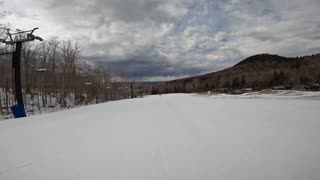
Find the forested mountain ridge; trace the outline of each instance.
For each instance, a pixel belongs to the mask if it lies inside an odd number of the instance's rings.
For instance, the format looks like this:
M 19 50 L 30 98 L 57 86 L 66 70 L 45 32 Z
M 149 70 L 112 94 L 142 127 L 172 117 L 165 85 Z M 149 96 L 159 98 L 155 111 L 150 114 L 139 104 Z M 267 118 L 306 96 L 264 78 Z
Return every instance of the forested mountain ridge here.
M 278 55 L 264 54 L 260 54 L 249 57 L 238 63 L 232 67 L 216 72 L 198 76 L 175 80 L 160 83 L 152 87 L 148 88 L 148 90 L 151 94 L 164 93 L 183 93 L 202 92 L 220 88 L 231 88 L 235 89 L 244 88 L 267 88 L 276 85 L 299 85 L 311 82 L 320 82 L 320 54 L 315 55 L 291 58 L 283 57 Z

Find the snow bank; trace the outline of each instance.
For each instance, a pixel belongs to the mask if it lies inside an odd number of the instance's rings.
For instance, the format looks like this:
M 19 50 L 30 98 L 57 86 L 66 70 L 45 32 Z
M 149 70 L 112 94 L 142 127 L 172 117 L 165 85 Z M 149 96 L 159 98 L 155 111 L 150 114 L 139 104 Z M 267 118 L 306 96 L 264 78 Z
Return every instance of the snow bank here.
M 135 180 L 169 179 L 174 180 L 236 180 L 240 179 L 249 180 L 283 180 L 320 179 L 320 138 L 319 134 L 320 124 L 319 111 L 320 101 L 293 98 L 277 100 L 272 98 L 245 98 L 241 99 L 227 98 L 214 98 L 199 96 L 179 94 L 175 95 L 150 96 L 146 98 L 127 100 L 79 108 L 66 111 L 31 117 L 23 119 L 0 121 L 0 180 L 18 180 L 22 179 L 31 180 L 37 179 L 54 180 L 84 180 L 88 179 Z
M 223 94 L 215 94 L 211 95 L 211 97 L 216 98 L 223 98 L 242 99 L 254 98 L 273 99 L 277 99 L 275 100 L 283 99 L 287 100 L 294 99 L 316 100 L 320 100 L 320 92 L 309 91 L 305 91 L 285 90 L 267 90 L 265 91 L 261 91 L 249 93 L 239 94 L 241 95 Z

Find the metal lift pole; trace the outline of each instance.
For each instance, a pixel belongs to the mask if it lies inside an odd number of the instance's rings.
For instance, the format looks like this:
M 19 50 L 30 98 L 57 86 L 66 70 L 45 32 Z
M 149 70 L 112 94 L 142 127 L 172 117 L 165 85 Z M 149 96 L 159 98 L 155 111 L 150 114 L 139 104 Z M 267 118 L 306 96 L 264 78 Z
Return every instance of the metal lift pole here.
M 131 98 L 133 98 L 133 85 L 132 81 L 130 86 L 131 92 Z
M 15 91 L 18 105 L 24 108 L 24 105 L 22 92 L 21 75 L 21 58 L 22 42 L 16 42 L 16 46 L 15 48 L 13 65 L 14 75 Z
M 5 38 L 1 39 L 0 38 L 0 42 L 4 43 L 8 45 L 15 45 L 15 51 L 13 54 L 12 69 L 13 67 L 14 75 L 15 93 L 18 106 L 13 106 L 11 109 L 16 108 L 14 115 L 17 118 L 26 116 L 24 105 L 22 92 L 21 75 L 21 56 L 22 46 L 24 42 L 32 41 L 37 40 L 42 41 L 43 39 L 37 36 L 33 35 L 33 32 L 39 28 L 35 28 L 32 30 L 25 31 L 17 30 L 19 32 L 15 33 L 10 33 L 10 29 L 7 29 L 7 33 Z

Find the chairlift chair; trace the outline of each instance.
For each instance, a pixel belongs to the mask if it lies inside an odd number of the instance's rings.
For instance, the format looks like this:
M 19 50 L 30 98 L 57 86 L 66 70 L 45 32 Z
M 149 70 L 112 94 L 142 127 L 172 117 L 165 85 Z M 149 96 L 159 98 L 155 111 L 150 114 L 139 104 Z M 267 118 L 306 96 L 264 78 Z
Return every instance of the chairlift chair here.
M 45 68 L 38 68 L 37 67 L 36 72 L 46 72 L 48 70 Z
M 79 76 L 80 78 L 84 78 L 88 77 L 88 74 L 82 73 L 80 73 Z

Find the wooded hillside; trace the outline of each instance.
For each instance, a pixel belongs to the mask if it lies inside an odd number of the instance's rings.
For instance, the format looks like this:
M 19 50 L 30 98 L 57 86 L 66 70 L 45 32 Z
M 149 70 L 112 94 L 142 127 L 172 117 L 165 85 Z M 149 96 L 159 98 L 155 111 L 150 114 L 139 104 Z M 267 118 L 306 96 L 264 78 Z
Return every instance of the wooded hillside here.
M 220 71 L 199 76 L 181 79 L 160 83 L 147 89 L 148 92 L 152 94 L 165 93 L 183 93 L 204 92 L 219 88 L 230 88 L 234 89 L 247 88 L 268 88 L 277 85 L 301 85 L 307 83 L 313 83 L 315 82 L 320 83 L 320 54 L 302 57 L 288 58 L 276 55 L 264 54 L 260 54 L 248 58 L 240 62 L 234 66 Z

